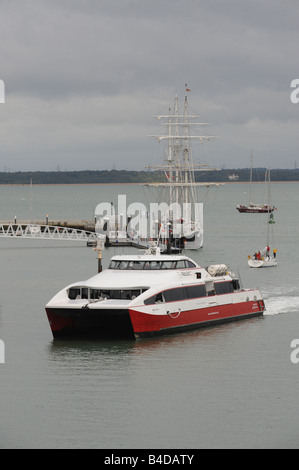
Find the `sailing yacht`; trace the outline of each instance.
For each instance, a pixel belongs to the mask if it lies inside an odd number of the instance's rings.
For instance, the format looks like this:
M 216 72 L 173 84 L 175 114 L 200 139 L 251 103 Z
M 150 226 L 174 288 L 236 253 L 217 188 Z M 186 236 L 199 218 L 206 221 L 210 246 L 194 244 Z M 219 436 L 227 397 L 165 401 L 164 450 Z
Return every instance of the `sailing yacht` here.
M 195 183 L 195 171 L 212 171 L 218 169 L 212 168 L 206 164 L 194 165 L 192 155 L 190 143 L 192 139 L 199 139 L 201 143 L 204 141 L 208 141 L 216 137 L 208 135 L 192 135 L 190 132 L 191 126 L 206 126 L 211 123 L 201 121 L 201 116 L 189 114 L 188 105 L 188 89 L 186 83 L 185 87 L 186 91 L 184 101 L 184 110 L 182 115 L 179 110 L 178 95 L 175 96 L 173 112 L 169 108 L 169 113 L 165 115 L 159 115 L 155 117 L 159 120 L 166 120 L 167 128 L 167 132 L 162 135 L 151 135 L 160 142 L 166 140 L 168 143 L 165 162 L 161 165 L 148 167 L 156 170 L 163 171 L 165 176 L 165 182 L 159 183 L 149 183 L 144 186 L 158 188 L 165 187 L 169 189 L 168 198 L 169 206 L 174 209 L 167 213 L 161 214 L 159 238 L 161 244 L 170 243 L 169 232 L 171 232 L 171 241 L 174 246 L 182 246 L 182 241 L 185 249 L 197 249 L 202 247 L 203 243 L 203 209 L 202 204 L 198 202 L 197 195 L 197 186 L 207 184 L 205 183 Z M 194 122 L 194 119 L 200 119 L 200 122 Z M 209 183 L 212 185 L 216 183 Z
M 265 203 L 252 203 L 252 167 L 253 155 L 251 154 L 250 176 L 249 187 L 249 202 L 247 205 L 241 204 L 236 207 L 239 212 L 242 213 L 264 213 L 273 212 L 276 208 L 272 205 Z M 266 171 L 265 181 L 266 183 L 266 179 L 267 173 Z
M 272 267 L 277 266 L 277 260 L 276 256 L 277 250 L 274 246 L 273 238 L 274 226 L 275 222 L 273 213 L 269 208 L 267 215 L 267 238 L 266 247 L 260 251 L 256 251 L 253 257 L 248 256 L 248 265 L 252 268 Z M 268 206 L 270 209 L 270 170 L 269 168 L 267 177 L 268 181 Z M 271 239 L 273 252 L 271 254 L 270 243 L 270 237 Z

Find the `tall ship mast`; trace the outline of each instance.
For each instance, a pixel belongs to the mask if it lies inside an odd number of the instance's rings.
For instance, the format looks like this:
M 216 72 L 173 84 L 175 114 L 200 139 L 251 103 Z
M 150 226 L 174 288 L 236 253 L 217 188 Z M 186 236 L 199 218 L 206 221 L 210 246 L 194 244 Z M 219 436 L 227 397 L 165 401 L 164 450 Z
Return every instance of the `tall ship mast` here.
M 149 166 L 153 169 L 163 171 L 165 176 L 165 182 L 161 183 L 151 183 L 146 186 L 162 187 L 169 187 L 169 204 L 174 206 L 173 221 L 183 214 L 184 232 L 184 240 L 185 248 L 190 249 L 199 249 L 203 244 L 203 216 L 202 205 L 198 203 L 197 192 L 197 187 L 206 183 L 196 183 L 195 178 L 195 171 L 211 171 L 216 169 L 206 164 L 202 163 L 195 165 L 193 161 L 191 141 L 197 138 L 201 143 L 215 138 L 216 136 L 202 134 L 198 135 L 193 134 L 192 129 L 197 126 L 204 127 L 208 126 L 210 123 L 202 121 L 201 116 L 189 114 L 188 89 L 186 83 L 183 110 L 180 114 L 178 96 L 176 93 L 174 101 L 173 112 L 169 108 L 169 113 L 165 115 L 160 115 L 154 116 L 159 120 L 163 120 L 166 124 L 166 132 L 161 135 L 152 135 L 158 142 L 167 141 L 166 157 L 163 164 L 158 166 Z M 180 214 L 176 214 L 175 210 L 180 207 Z M 168 220 L 168 224 L 172 222 Z

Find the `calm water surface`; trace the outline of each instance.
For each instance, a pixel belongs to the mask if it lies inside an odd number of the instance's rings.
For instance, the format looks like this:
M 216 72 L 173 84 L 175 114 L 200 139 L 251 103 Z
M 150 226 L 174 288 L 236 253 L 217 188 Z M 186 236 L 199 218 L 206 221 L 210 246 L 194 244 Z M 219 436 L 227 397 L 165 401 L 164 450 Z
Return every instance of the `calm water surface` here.
M 136 341 L 61 342 L 53 341 L 44 309 L 45 305 L 56 292 L 71 282 L 83 280 L 96 273 L 97 261 L 95 252 L 82 243 L 17 239 L 0 239 L 0 338 L 5 342 L 5 363 L 0 365 L 0 448 L 89 448 L 108 449 L 295 448 L 299 447 L 299 412 L 298 407 L 299 365 L 291 362 L 291 341 L 299 336 L 298 238 L 299 185 L 295 183 L 272 184 L 273 201 L 278 208 L 275 214 L 275 242 L 278 249 L 278 268 L 252 271 L 247 265 L 247 256 L 265 245 L 266 224 L 262 215 L 239 214 L 234 207 L 245 200 L 247 187 L 241 184 L 230 184 L 219 188 L 201 189 L 201 199 L 204 203 L 205 240 L 203 249 L 196 253 L 186 253 L 204 266 L 216 262 L 227 263 L 240 273 L 244 286 L 261 288 L 268 310 L 263 317 L 163 338 Z M 127 194 L 128 204 L 136 201 L 147 202 L 147 193 L 143 187 L 127 185 L 116 186 L 82 185 L 78 186 L 34 186 L 31 194 L 29 186 L 0 186 L 1 208 L 0 219 L 27 218 L 77 218 L 92 219 L 95 207 L 101 201 L 117 202 L 117 194 Z M 115 252 L 112 248 L 104 252 L 104 267 Z

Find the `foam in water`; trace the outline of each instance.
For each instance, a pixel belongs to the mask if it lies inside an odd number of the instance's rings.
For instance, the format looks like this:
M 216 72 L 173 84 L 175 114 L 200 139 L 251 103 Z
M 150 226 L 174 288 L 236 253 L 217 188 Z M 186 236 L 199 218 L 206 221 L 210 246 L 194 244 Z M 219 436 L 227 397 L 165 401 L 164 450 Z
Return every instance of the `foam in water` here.
M 265 315 L 273 315 L 285 313 L 297 312 L 299 313 L 299 296 L 277 296 L 275 297 L 270 297 L 267 299 L 265 299 L 265 303 L 266 307 Z

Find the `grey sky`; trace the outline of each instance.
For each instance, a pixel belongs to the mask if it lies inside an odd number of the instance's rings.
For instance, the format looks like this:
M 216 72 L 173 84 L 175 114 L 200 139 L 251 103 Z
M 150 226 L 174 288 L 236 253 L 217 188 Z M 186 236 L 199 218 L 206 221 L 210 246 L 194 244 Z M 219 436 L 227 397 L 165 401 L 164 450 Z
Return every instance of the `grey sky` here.
M 274 168 L 293 168 L 298 157 L 299 139 L 298 124 L 299 106 L 290 102 L 290 82 L 299 76 L 298 55 L 299 33 L 299 4 L 297 0 L 40 0 L 0 0 L 0 44 L 1 58 L 0 77 L 5 83 L 5 103 L 0 105 L 0 171 L 36 170 L 125 169 L 141 169 L 163 157 L 162 146 L 148 136 L 159 131 L 153 115 L 166 112 L 177 91 L 182 99 L 186 81 L 191 91 L 188 95 L 192 111 L 202 114 L 213 125 L 208 131 L 220 137 L 207 145 L 194 148 L 194 158 L 218 167 L 235 168 L 248 166 L 252 149 L 256 166 L 270 166 Z

